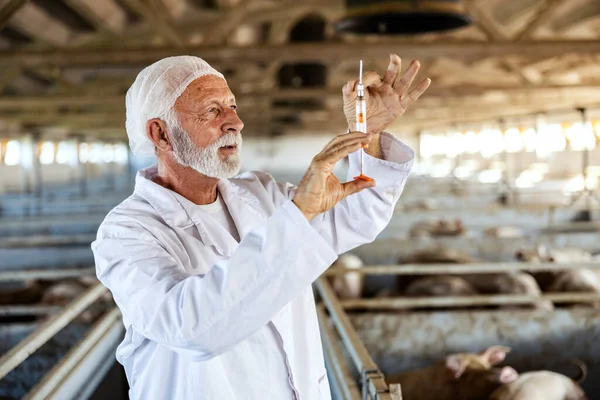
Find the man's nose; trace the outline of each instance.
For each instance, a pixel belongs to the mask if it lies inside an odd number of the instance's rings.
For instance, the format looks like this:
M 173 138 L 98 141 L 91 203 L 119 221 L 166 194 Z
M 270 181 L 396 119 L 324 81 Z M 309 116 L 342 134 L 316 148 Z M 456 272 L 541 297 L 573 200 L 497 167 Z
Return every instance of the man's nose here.
M 223 132 L 233 132 L 238 133 L 244 128 L 244 124 L 237 114 L 234 110 L 228 110 L 227 118 L 223 126 Z

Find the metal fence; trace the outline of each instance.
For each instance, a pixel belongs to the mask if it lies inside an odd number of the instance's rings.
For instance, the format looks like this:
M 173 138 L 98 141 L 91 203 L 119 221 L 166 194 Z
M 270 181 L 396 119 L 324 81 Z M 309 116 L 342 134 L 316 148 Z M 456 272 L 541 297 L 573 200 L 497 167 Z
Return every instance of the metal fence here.
M 592 293 L 544 293 L 540 296 L 514 295 L 509 294 L 493 295 L 430 297 L 404 297 L 339 300 L 326 277 L 346 274 L 381 275 L 495 274 L 500 273 L 556 271 L 584 268 L 600 270 L 600 263 L 579 263 L 567 264 L 545 263 L 514 263 L 435 264 L 375 265 L 368 265 L 359 269 L 331 268 L 324 273 L 315 284 L 316 291 L 322 301 L 318 313 L 322 334 L 326 357 L 334 378 L 332 386 L 338 388 L 339 395 L 344 399 L 402 399 L 399 385 L 391 385 L 387 384 L 379 366 L 374 362 L 361 340 L 347 313 L 352 310 L 397 310 L 419 308 L 451 308 L 469 306 L 497 306 L 534 304 L 544 300 L 561 303 L 578 303 L 600 301 L 600 294 Z M 360 381 L 351 372 L 352 367 L 360 372 Z M 338 333 L 341 340 L 336 340 L 334 330 Z

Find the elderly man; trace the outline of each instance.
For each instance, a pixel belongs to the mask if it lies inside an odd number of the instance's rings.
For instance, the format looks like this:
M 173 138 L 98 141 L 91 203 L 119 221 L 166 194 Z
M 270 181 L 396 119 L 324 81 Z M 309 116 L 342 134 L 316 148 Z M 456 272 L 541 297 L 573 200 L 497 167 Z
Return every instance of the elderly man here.
M 374 239 L 388 223 L 412 166 L 413 152 L 390 134 L 382 133 L 430 85 L 427 79 L 409 93 L 408 89 L 420 66 L 415 61 L 402 76 L 399 56 L 391 55 L 390 66 L 383 78 L 371 71 L 362 78 L 368 89 L 368 123 L 372 132 L 342 134 L 331 141 L 313 160 L 298 187 L 277 183 L 269 174 L 258 172 L 239 174 L 242 122 L 237 115 L 235 99 L 222 75 L 199 58 L 186 56 L 163 59 L 141 71 L 126 97 L 127 132 L 134 155 L 156 155 L 158 164 L 137 173 L 134 193 L 106 216 L 92 245 L 98 277 L 111 292 L 123 316 L 126 335 L 117 352 L 117 359 L 125 367 L 132 399 L 330 399 L 330 391 L 325 369 L 311 284 L 342 253 Z M 364 161 L 366 170 L 378 183 L 359 180 L 341 184 L 331 172 L 337 162 L 350 155 L 350 178 L 358 174 L 358 149 L 369 143 Z M 343 88 L 344 110 L 350 127 L 354 125 L 355 82 L 350 82 Z

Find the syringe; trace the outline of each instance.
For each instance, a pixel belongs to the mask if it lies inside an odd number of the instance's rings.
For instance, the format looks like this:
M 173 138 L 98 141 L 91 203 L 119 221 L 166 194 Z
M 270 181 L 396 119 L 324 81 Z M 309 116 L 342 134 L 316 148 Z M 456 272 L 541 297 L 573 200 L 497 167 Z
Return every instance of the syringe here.
M 355 129 L 360 132 L 367 133 L 366 108 L 366 101 L 364 97 L 364 85 L 362 79 L 363 63 L 361 59 L 360 62 L 359 82 L 357 86 L 356 114 L 356 122 Z
M 359 81 L 357 87 L 356 112 L 356 117 L 355 130 L 359 132 L 363 132 L 366 134 L 368 133 L 367 128 L 367 118 L 366 109 L 365 90 L 364 85 L 362 80 L 363 72 L 363 62 L 364 61 L 360 60 L 359 77 Z M 354 177 L 355 180 L 360 179 L 368 181 L 373 180 L 363 174 L 364 151 L 362 147 L 360 150 L 360 176 Z M 365 145 L 364 148 L 365 148 L 369 145 Z

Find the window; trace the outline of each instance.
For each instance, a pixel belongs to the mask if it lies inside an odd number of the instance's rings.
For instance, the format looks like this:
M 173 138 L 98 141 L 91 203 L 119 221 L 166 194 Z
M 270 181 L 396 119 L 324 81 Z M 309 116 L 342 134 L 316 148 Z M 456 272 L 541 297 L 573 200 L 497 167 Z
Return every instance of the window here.
M 56 163 L 61 164 L 68 164 L 71 162 L 76 160 L 76 147 L 75 143 L 63 141 L 58 144 L 56 155 Z
M 429 158 L 435 155 L 445 155 L 447 151 L 447 138 L 441 135 L 423 134 L 420 141 L 420 153 L 423 158 Z
M 6 147 L 5 162 L 6 165 L 13 166 L 20 164 L 21 160 L 21 145 L 19 141 L 15 140 L 12 140 L 7 143 Z
M 94 143 L 90 146 L 89 155 L 89 159 L 88 161 L 95 164 L 102 162 L 103 151 L 104 149 L 104 145 L 100 143 Z
M 105 144 L 104 146 L 103 144 L 102 155 L 102 161 L 106 163 L 110 163 L 114 162 L 115 158 L 115 153 L 114 146 L 111 144 Z
M 54 161 L 55 156 L 54 152 L 55 150 L 55 146 L 53 142 L 50 142 L 46 141 L 48 142 L 43 142 L 41 146 L 39 159 L 41 164 L 47 165 L 48 164 L 52 164 Z
M 115 151 L 115 160 L 113 160 L 117 163 L 123 164 L 127 164 L 128 160 L 128 150 L 127 145 L 123 144 L 116 144 L 114 145 Z
M 468 154 L 475 154 L 479 152 L 479 148 L 477 140 L 477 133 L 473 131 L 469 131 L 469 132 L 464 133 L 464 137 L 463 142 L 465 145 L 465 152 Z
M 522 151 L 524 148 L 523 138 L 520 133 L 518 129 L 514 128 L 512 129 L 508 129 L 504 134 L 506 146 L 506 151 L 510 153 L 514 153 Z
M 484 158 L 489 158 L 494 155 L 503 152 L 505 148 L 505 143 L 504 138 L 501 131 L 496 129 L 484 129 L 479 133 L 478 138 L 479 147 L 481 154 Z
M 591 150 L 595 148 L 596 141 L 592 125 L 590 123 L 584 124 L 580 123 L 576 123 L 565 129 L 565 138 L 569 141 L 571 150 L 580 151 L 586 149 Z
M 563 127 L 559 124 L 550 124 L 541 127 L 537 136 L 536 152 L 538 156 L 543 157 L 549 156 L 552 152 L 563 151 L 566 147 L 566 140 L 563 134 Z
M 81 143 L 79 146 L 79 159 L 80 163 L 86 163 L 89 161 L 90 157 L 90 146 L 86 143 Z
M 536 150 L 537 142 L 537 133 L 535 129 L 531 128 L 529 129 L 525 129 L 520 132 L 522 137 L 524 147 L 527 152 L 533 152 Z

